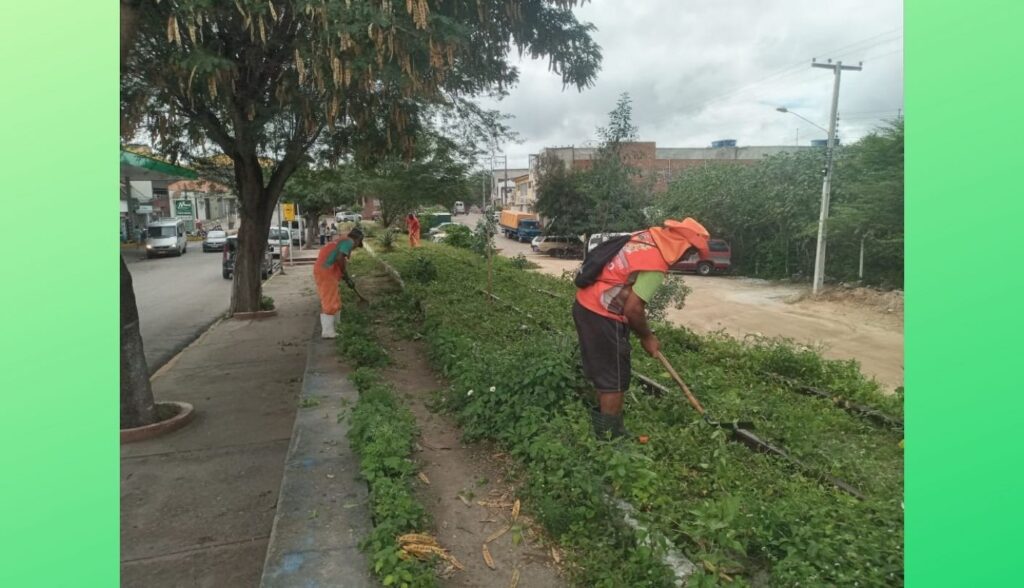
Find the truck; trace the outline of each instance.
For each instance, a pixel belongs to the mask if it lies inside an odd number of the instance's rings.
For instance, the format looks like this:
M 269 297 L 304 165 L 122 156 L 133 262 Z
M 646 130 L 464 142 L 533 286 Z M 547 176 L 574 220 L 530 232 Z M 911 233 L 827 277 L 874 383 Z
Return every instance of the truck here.
M 506 237 L 514 239 L 520 242 L 528 242 L 542 233 L 539 219 L 536 214 L 522 211 L 505 210 L 501 212 L 499 220 L 499 227 L 501 231 Z

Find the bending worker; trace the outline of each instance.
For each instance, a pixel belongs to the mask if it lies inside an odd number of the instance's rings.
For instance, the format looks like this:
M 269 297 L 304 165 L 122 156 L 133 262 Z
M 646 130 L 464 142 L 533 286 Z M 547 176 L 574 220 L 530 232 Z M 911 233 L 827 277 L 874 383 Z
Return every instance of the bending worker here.
M 693 247 L 706 251 L 709 234 L 701 224 L 692 218 L 687 218 L 681 222 L 669 220 L 661 227 L 654 227 L 634 233 L 618 252 L 604 267 L 591 285 L 578 289 L 572 312 L 579 339 L 584 374 L 596 391 L 598 409 L 592 409 L 592 420 L 595 434 L 603 440 L 609 433 L 613 439 L 630 435 L 623 425 L 623 399 L 631 378 L 631 353 L 629 331 L 636 333 L 644 350 L 653 357 L 659 352 L 660 343 L 647 323 L 646 306 L 662 282 L 669 268 Z
M 406 223 L 409 239 L 410 247 L 415 248 L 419 246 L 420 238 L 420 223 L 415 214 L 410 212 L 407 216 Z
M 356 286 L 347 271 L 348 259 L 355 248 L 363 246 L 363 233 L 357 225 L 348 234 L 337 238 L 320 249 L 314 268 L 314 278 L 321 304 L 321 318 L 322 338 L 331 339 L 336 337 L 335 326 L 340 317 L 341 300 L 339 288 L 341 279 L 354 290 Z

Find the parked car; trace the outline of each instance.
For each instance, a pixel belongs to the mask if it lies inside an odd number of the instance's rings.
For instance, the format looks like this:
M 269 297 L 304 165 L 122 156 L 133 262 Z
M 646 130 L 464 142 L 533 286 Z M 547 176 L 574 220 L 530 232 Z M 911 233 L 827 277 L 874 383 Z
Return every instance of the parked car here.
M 543 236 L 539 235 L 531 239 L 531 248 L 534 253 L 539 252 L 539 243 L 543 240 Z
M 454 225 L 459 224 L 454 222 L 444 222 L 440 224 L 429 229 L 428 235 L 432 237 L 437 234 L 444 233 L 447 227 Z
M 163 255 L 172 255 L 179 256 L 187 253 L 187 240 L 184 222 L 179 219 L 162 219 L 151 223 L 147 226 L 145 245 L 147 258 Z
M 353 222 L 358 223 L 362 221 L 362 217 L 361 214 L 349 211 L 338 213 L 336 215 L 336 222 Z
M 454 204 L 454 214 L 458 215 L 459 214 L 466 214 L 466 210 L 464 202 L 460 201 L 456 201 Z
M 536 237 L 537 245 L 535 250 L 539 253 L 560 257 L 575 257 L 583 254 L 583 242 L 581 238 L 576 236 L 549 236 Z
M 596 233 L 591 235 L 588 240 L 585 253 L 588 253 L 601 244 L 616 237 L 631 234 L 626 232 L 617 232 L 613 233 Z
M 288 227 L 271 227 L 268 234 L 268 246 L 272 253 L 272 258 L 280 258 L 282 253 L 282 247 L 293 243 L 291 231 Z
M 222 263 L 222 275 L 224 279 L 232 279 L 233 275 L 236 254 L 238 247 L 238 239 L 237 235 L 232 235 L 227 237 L 223 250 Z M 261 267 L 261 279 L 266 280 L 273 273 L 275 265 L 271 249 L 269 245 L 263 256 Z
M 282 222 L 282 226 L 289 230 L 292 244 L 298 246 L 303 245 L 307 242 L 305 220 L 298 216 L 295 220 Z
M 670 267 L 670 272 L 695 272 L 703 276 L 708 276 L 715 272 L 721 272 L 728 271 L 731 267 L 731 250 L 729 245 L 726 241 L 719 239 L 708 239 L 708 251 L 704 252 L 694 249 L 689 252 L 679 261 Z
M 224 247 L 227 237 L 227 233 L 222 230 L 212 230 L 207 232 L 202 244 L 202 248 L 203 252 L 222 251 Z

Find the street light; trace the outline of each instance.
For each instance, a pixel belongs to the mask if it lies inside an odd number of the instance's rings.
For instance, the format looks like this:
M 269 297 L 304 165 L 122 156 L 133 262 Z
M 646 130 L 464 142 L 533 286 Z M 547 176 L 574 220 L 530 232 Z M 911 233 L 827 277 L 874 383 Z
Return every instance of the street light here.
M 826 130 L 822 127 L 785 107 L 776 107 L 777 111 L 791 114 L 826 132 L 828 135 L 822 192 L 817 238 L 815 262 L 815 268 L 812 285 L 812 295 L 816 296 L 823 287 L 826 243 L 826 227 L 830 197 L 833 166 L 833 158 L 835 143 L 835 134 L 836 112 L 838 92 L 838 76 L 836 89 L 833 98 L 833 105 L 830 123 L 830 129 Z
M 794 112 L 790 110 L 785 107 L 777 107 L 776 110 L 782 113 L 788 113 L 794 115 L 815 127 L 827 133 L 830 131 L 813 122 L 799 114 Z

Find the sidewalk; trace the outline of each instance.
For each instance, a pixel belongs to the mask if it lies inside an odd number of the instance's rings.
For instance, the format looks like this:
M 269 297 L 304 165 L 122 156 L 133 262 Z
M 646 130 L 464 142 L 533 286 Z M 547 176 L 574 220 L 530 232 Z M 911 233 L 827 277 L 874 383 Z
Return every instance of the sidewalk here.
M 156 399 L 192 402 L 198 412 L 195 420 L 184 429 L 166 436 L 121 447 L 121 585 L 126 587 L 203 586 L 216 587 L 257 586 L 260 581 L 277 503 L 311 336 L 318 327 L 318 305 L 309 266 L 285 267 L 286 275 L 277 275 L 264 285 L 264 294 L 274 298 L 279 316 L 259 321 L 226 320 L 218 323 L 153 376 L 153 386 Z

